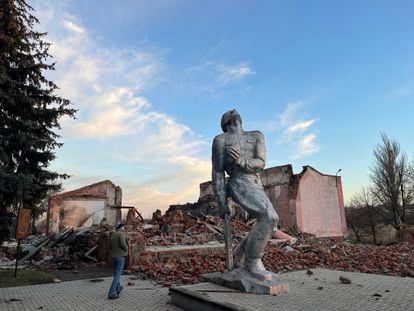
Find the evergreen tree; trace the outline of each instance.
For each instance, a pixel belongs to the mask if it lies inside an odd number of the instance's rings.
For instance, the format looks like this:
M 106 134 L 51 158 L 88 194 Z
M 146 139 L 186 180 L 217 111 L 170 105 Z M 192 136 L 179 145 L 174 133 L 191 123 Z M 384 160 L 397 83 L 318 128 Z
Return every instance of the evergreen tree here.
M 23 0 L 0 0 L 0 166 L 0 241 L 6 239 L 10 222 L 10 210 L 15 216 L 19 208 L 33 208 L 46 197 L 48 192 L 59 188 L 60 184 L 55 182 L 59 178 L 67 178 L 67 175 L 48 170 L 49 163 L 55 158 L 54 150 L 62 146 L 58 141 L 59 136 L 55 131 L 60 128 L 59 119 L 66 115 L 74 118 L 75 110 L 70 107 L 70 101 L 56 95 L 57 85 L 43 76 L 46 71 L 55 69 L 48 51 L 51 45 L 43 40 L 46 34 L 35 31 L 34 26 L 39 23 L 38 19 L 32 15 L 33 9 Z

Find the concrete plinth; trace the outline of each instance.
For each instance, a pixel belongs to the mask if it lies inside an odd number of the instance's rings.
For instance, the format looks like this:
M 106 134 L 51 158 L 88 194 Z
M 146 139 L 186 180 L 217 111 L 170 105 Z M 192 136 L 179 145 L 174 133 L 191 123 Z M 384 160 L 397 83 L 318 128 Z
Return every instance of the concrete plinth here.
M 186 311 L 246 311 L 248 310 L 235 304 L 223 301 L 218 301 L 206 294 L 207 293 L 239 293 L 239 291 L 226 288 L 210 283 L 198 283 L 200 284 L 185 286 L 173 287 L 169 290 L 172 304 L 176 305 Z
M 204 275 L 201 280 L 205 282 L 209 282 L 217 284 L 226 287 L 242 291 L 248 293 L 264 295 L 277 295 L 283 293 L 289 292 L 289 285 L 286 283 L 280 281 L 277 274 L 271 272 L 267 272 L 266 278 L 259 279 L 254 277 L 249 273 L 246 270 L 238 268 L 231 271 L 226 271 L 222 273 L 212 273 Z

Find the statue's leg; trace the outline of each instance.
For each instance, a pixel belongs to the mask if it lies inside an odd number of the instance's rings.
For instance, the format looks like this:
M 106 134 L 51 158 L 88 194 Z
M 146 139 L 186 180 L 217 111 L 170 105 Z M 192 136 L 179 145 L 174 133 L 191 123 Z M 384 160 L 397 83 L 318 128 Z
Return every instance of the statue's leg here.
M 273 211 L 268 209 L 269 213 L 265 213 L 264 212 L 265 216 L 259 217 L 257 222 L 252 229 L 248 237 L 245 249 L 245 268 L 249 271 L 254 274 L 266 274 L 266 270 L 263 264 L 261 259 L 263 255 L 263 252 L 266 246 L 277 219 L 276 213 Z
M 245 236 L 242 240 L 237 246 L 235 250 L 234 257 L 235 255 L 234 262 L 234 266 L 238 268 L 240 268 L 244 267 L 245 257 L 245 253 L 246 245 L 248 240 L 248 236 Z
M 244 249 L 245 260 L 244 267 L 253 274 L 261 275 L 265 275 L 266 271 L 262 262 L 263 251 L 267 244 L 271 233 L 277 224 L 278 217 L 270 201 L 264 191 L 260 181 L 258 178 L 240 178 L 229 181 L 229 193 L 235 202 L 244 208 L 253 217 L 258 220 L 245 240 Z

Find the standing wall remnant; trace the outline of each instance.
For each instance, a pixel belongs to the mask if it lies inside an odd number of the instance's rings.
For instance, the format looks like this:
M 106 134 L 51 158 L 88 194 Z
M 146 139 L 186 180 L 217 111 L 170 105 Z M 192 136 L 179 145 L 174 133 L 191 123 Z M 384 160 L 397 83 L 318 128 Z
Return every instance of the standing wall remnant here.
M 121 220 L 121 213 L 120 209 L 112 208 L 112 206 L 118 206 L 122 201 L 122 192 L 120 187 L 116 187 L 111 181 L 106 180 L 71 191 L 62 193 L 49 198 L 49 202 L 47 214 L 47 225 L 46 229 L 47 233 L 56 233 L 66 228 L 73 228 L 86 227 L 94 225 L 99 225 L 104 218 L 106 222 L 111 227 Z
M 294 175 L 292 165 L 287 165 L 272 167 L 264 170 L 261 174 L 261 179 L 266 193 L 279 216 L 279 227 L 295 232 L 309 233 L 319 237 L 339 237 L 346 236 L 348 233 L 345 216 L 341 177 L 339 176 L 323 174 L 310 166 L 304 166 L 302 172 Z M 213 190 L 211 181 L 200 183 L 200 196 L 199 201 L 213 194 Z

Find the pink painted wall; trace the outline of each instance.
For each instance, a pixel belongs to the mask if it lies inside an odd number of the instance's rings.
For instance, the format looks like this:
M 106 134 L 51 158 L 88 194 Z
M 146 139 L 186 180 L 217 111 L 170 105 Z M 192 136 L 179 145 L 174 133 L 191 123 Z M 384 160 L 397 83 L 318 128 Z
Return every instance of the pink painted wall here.
M 297 215 L 297 223 L 299 231 L 316 235 L 318 237 L 325 237 L 344 236 L 346 233 L 346 226 L 341 186 L 340 179 L 330 175 L 323 175 L 309 167 L 307 167 L 300 180 L 296 203 Z
M 339 176 L 337 176 L 337 188 L 339 204 L 340 211 L 341 221 L 343 236 L 348 236 L 349 232 L 348 227 L 346 222 L 345 209 L 343 194 L 342 183 L 341 177 Z

